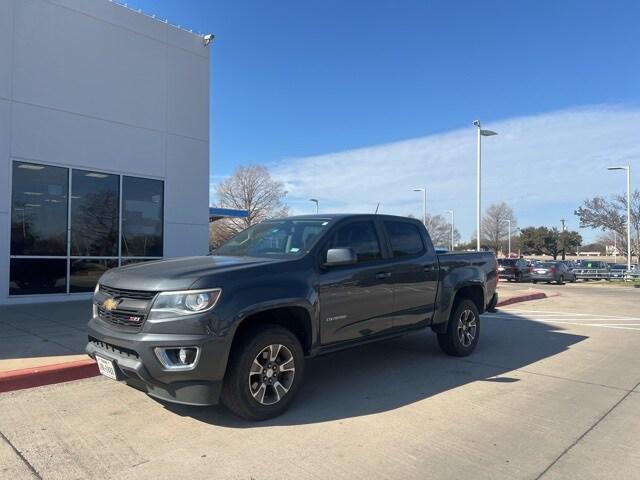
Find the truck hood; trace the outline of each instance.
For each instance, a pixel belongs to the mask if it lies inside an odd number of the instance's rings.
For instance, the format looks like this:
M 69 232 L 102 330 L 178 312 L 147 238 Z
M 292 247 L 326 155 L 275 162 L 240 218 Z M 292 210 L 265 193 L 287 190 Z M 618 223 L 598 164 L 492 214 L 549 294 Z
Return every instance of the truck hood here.
M 161 291 L 189 289 L 196 281 L 213 273 L 220 273 L 241 268 L 243 269 L 280 261 L 275 259 L 248 257 L 211 256 L 197 256 L 137 263 L 110 270 L 101 277 L 100 283 L 113 288 L 132 290 L 151 291 Z

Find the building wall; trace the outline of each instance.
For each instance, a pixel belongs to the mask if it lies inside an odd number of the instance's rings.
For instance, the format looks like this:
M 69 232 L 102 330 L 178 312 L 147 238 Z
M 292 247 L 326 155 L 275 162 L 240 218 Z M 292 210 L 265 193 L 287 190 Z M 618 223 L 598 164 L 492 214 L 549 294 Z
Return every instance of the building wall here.
M 204 46 L 201 37 L 105 0 L 0 0 L 0 273 L 0 303 L 7 301 L 11 196 L 10 185 L 12 159 L 158 178 L 165 180 L 165 256 L 205 254 L 208 250 L 209 116 L 209 48 Z

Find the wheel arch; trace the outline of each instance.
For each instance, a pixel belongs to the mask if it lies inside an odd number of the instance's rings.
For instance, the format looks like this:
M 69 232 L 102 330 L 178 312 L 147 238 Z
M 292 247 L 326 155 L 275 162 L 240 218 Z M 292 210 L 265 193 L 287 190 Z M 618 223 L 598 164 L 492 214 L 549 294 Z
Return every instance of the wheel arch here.
M 231 349 L 233 350 L 240 342 L 256 328 L 262 325 L 276 325 L 286 329 L 296 336 L 300 343 L 305 354 L 306 355 L 310 354 L 313 342 L 312 317 L 310 312 L 306 307 L 299 305 L 285 305 L 279 306 L 267 307 L 255 310 L 242 317 L 234 331 Z

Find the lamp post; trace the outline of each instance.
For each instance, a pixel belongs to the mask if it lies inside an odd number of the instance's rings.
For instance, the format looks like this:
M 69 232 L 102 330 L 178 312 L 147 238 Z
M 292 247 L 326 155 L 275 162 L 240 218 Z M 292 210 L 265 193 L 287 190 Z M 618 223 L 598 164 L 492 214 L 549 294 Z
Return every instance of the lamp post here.
M 446 213 L 449 213 L 451 217 L 451 222 L 450 220 L 451 226 L 451 251 L 454 251 L 454 211 L 452 208 L 451 210 L 447 210 Z
M 476 220 L 477 242 L 477 251 L 480 251 L 480 239 L 481 233 L 480 229 L 481 215 L 481 136 L 490 136 L 497 135 L 496 132 L 489 130 L 482 130 L 480 120 L 476 120 L 472 123 L 477 127 L 477 148 L 476 171 Z
M 308 201 L 315 203 L 315 210 L 316 216 L 319 212 L 319 203 L 317 199 L 313 198 L 312 198 Z
M 414 188 L 413 192 L 423 192 L 423 223 L 426 228 L 426 194 L 427 196 L 426 188 Z
M 512 220 L 508 219 L 506 221 L 508 224 L 508 257 L 506 258 L 510 258 L 511 252 L 511 221 Z
M 630 194 L 630 165 L 625 166 L 620 166 L 608 167 L 608 170 L 626 170 L 627 196 L 627 249 L 627 275 L 631 270 L 631 224 L 630 205 L 631 201 Z

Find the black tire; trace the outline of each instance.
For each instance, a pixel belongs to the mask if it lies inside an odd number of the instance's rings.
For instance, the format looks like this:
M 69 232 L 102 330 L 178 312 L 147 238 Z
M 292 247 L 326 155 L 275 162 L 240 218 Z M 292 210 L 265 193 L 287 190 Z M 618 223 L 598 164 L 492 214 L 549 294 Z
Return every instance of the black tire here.
M 560 276 L 557 283 L 559 284 L 557 285 L 564 285 L 564 277 L 565 276 L 561 275 Z
M 576 283 L 577 279 L 578 278 L 574 275 L 571 281 L 571 283 Z
M 446 332 L 437 335 L 438 342 L 441 348 L 446 354 L 454 356 L 462 357 L 470 355 L 476 347 L 479 339 L 480 331 L 480 319 L 478 310 L 474 302 L 468 299 L 462 299 L 457 301 L 452 310 L 448 323 Z M 470 339 L 463 332 L 472 333 L 470 329 L 463 330 L 459 323 L 463 322 L 463 316 L 469 312 L 467 322 L 471 319 L 471 314 L 475 320 L 475 329 L 473 332 L 473 336 L 468 345 L 464 344 L 461 338 Z
M 534 284 L 537 284 L 538 282 L 538 280 L 532 280 L 533 285 Z
M 516 283 L 520 283 L 522 280 L 522 275 L 521 273 L 517 273 L 515 279 L 515 281 Z
M 288 330 L 276 325 L 266 325 L 254 329 L 244 335 L 234 347 L 230 357 L 227 373 L 225 377 L 221 399 L 223 404 L 233 413 L 242 418 L 253 421 L 261 421 L 275 417 L 283 413 L 290 405 L 301 384 L 304 372 L 304 353 L 298 338 Z M 286 394 L 274 385 L 265 386 L 265 391 L 269 391 L 271 397 L 277 396 L 279 400 L 272 404 L 262 404 L 252 393 L 250 383 L 250 375 L 254 361 L 271 345 L 280 345 L 287 348 L 286 355 L 290 353 L 293 361 L 294 371 Z M 283 375 L 278 368 L 273 369 L 269 368 L 271 372 L 269 379 L 278 381 L 284 377 L 278 378 L 278 374 Z M 262 393 L 262 400 L 266 401 L 266 395 Z M 279 362 L 276 358 L 274 365 Z M 254 385 L 260 385 L 257 381 Z

